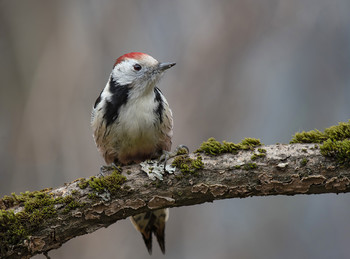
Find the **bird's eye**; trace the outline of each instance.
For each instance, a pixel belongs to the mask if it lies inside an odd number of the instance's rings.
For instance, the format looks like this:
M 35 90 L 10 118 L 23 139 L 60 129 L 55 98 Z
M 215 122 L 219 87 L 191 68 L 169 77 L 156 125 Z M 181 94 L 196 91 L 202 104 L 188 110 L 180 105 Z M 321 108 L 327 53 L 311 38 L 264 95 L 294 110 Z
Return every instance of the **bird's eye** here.
M 140 66 L 142 65 L 136 64 L 133 66 L 134 70 L 139 71 L 140 71 L 142 67 Z

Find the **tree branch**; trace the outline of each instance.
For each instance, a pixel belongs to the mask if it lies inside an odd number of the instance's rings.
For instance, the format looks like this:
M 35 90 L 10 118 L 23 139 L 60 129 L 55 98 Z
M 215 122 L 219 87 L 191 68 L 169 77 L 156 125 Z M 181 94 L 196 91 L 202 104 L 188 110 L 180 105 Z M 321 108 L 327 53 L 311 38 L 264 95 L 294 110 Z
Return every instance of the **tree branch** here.
M 99 228 L 106 227 L 119 220 L 152 209 L 193 205 L 220 199 L 239 198 L 254 196 L 335 193 L 350 192 L 350 172 L 349 167 L 340 166 L 336 160 L 322 156 L 317 144 L 299 144 L 283 145 L 277 144 L 251 150 L 240 151 L 236 154 L 225 154 L 217 156 L 211 156 L 200 154 L 204 167 L 198 166 L 193 167 L 189 164 L 182 168 L 185 173 L 181 172 L 177 169 L 174 174 L 166 174 L 163 181 L 150 181 L 145 173 L 140 171 L 140 165 L 135 165 L 123 167 L 123 174 L 126 178 L 122 177 L 114 172 L 114 178 L 104 177 L 87 180 L 79 179 L 56 189 L 44 190 L 40 192 L 26 193 L 19 196 L 5 196 L 0 202 L 0 228 L 7 239 L 0 240 L 0 246 L 1 258 L 28 258 L 39 253 L 47 253 L 50 249 L 55 249 L 74 237 L 93 232 Z M 190 158 L 199 160 L 198 154 L 190 154 Z M 103 182 L 104 178 L 110 182 Z

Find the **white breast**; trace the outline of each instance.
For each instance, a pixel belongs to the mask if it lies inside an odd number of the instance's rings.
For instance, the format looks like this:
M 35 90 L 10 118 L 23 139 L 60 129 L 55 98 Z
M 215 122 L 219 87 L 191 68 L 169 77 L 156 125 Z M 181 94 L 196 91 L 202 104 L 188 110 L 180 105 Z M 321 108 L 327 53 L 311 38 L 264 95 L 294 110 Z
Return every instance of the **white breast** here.
M 126 104 L 121 107 L 120 110 L 118 120 L 119 130 L 126 134 L 130 135 L 130 137 L 136 137 L 141 134 L 145 134 L 148 131 L 154 131 L 154 124 L 156 120 L 156 115 L 154 112 L 157 104 L 154 101 L 154 94 L 149 94 L 149 95 L 134 99 L 129 100 Z
M 115 124 L 111 133 L 118 144 L 119 154 L 129 154 L 138 153 L 143 151 L 148 152 L 153 152 L 159 141 L 159 134 L 160 136 L 159 126 L 156 125 L 157 121 L 156 115 L 154 111 L 157 105 L 154 101 L 154 93 L 135 99 L 131 99 L 124 105 L 120 109 L 118 120 L 118 123 Z

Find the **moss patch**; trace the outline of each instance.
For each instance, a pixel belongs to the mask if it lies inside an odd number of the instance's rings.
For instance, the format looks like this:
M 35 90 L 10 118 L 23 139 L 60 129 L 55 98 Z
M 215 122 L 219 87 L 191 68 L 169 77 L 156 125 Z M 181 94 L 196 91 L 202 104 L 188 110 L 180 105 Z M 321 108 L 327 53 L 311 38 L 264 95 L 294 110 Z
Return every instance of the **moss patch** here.
M 0 240 L 2 241 L 0 246 L 1 250 L 5 249 L 11 245 L 17 244 L 19 242 L 24 239 L 37 229 L 43 221 L 53 217 L 57 214 L 57 207 L 63 208 L 64 212 L 69 212 L 71 210 L 83 206 L 70 195 L 64 197 L 54 198 L 52 194 L 48 192 L 50 190 L 41 190 L 43 191 L 26 192 L 19 195 L 13 194 L 10 196 L 4 196 L 1 200 L 6 207 L 10 207 L 18 205 L 23 205 L 23 210 L 17 213 L 12 210 L 0 210 Z M 56 206 L 60 204 L 64 206 Z
M 251 160 L 254 160 L 252 161 L 259 159 L 257 158 L 261 158 L 266 157 L 266 154 L 264 153 L 257 153 L 259 154 L 254 154 L 251 156 Z
M 116 194 L 119 189 L 120 191 L 122 183 L 126 182 L 127 178 L 119 173 L 116 169 L 110 175 L 98 177 L 93 176 L 88 179 L 89 180 L 83 179 L 81 179 L 78 185 L 81 189 L 84 189 L 88 187 L 88 186 L 92 189 L 98 193 L 102 193 L 106 191 L 107 191 L 112 194 Z
M 176 156 L 172 163 L 172 166 L 179 168 L 180 171 L 185 174 L 192 174 L 196 175 L 196 173 L 200 170 L 204 168 L 204 164 L 202 161 L 202 157 L 199 155 L 197 155 L 196 159 L 193 159 L 191 158 L 187 155 Z
M 225 153 L 230 153 L 237 154 L 239 150 L 252 150 L 256 147 L 262 145 L 259 139 L 251 138 L 247 138 L 243 139 L 241 143 L 236 144 L 231 142 L 228 142 L 224 141 L 221 143 L 213 138 L 209 138 L 209 139 L 201 144 L 200 148 L 196 150 L 197 153 L 201 153 L 200 152 L 204 153 L 208 155 L 215 155 L 213 156 L 219 155 Z
M 85 178 L 81 178 L 79 183 L 78 184 L 78 185 L 80 189 L 84 189 L 88 187 L 88 185 L 89 185 L 87 180 Z
M 346 165 L 350 166 L 350 139 L 347 139 L 338 141 L 334 141 L 330 139 L 328 139 L 320 146 L 321 154 L 325 156 L 331 157 L 335 157 L 340 164 Z
M 98 199 L 98 197 L 96 193 L 88 193 L 88 198 L 92 200 L 94 200 Z
M 258 152 L 263 153 L 267 154 L 265 153 L 267 152 L 266 149 L 260 148 L 258 148 Z
M 243 167 L 244 170 L 249 170 L 256 169 L 257 168 L 257 164 L 255 163 L 246 163 L 248 164 L 244 164 Z
M 327 139 L 324 135 L 323 133 L 318 130 L 312 130 L 312 131 L 297 133 L 293 136 L 292 141 L 290 141 L 291 144 L 296 143 L 320 143 Z
M 13 193 L 9 196 L 4 196 L 0 201 L 1 206 L 0 213 L 0 251 L 5 251 L 13 245 L 17 244 L 22 240 L 26 238 L 39 228 L 41 223 L 48 219 L 52 218 L 57 214 L 58 210 L 62 210 L 63 213 L 67 213 L 72 210 L 83 206 L 85 206 L 72 196 L 78 194 L 78 190 L 73 190 L 71 195 L 55 198 L 50 191 L 52 189 L 44 189 L 46 190 L 22 193 L 19 195 Z M 96 177 L 91 177 L 88 179 L 80 179 L 78 185 L 82 189 L 89 187 L 96 192 L 88 196 L 91 200 L 97 198 L 97 193 L 101 193 L 107 191 L 114 195 L 120 188 L 122 184 L 126 181 L 126 177 L 115 170 L 108 176 L 98 178 Z M 23 210 L 17 213 L 12 210 L 5 210 L 8 208 L 18 206 L 23 206 Z
M 179 148 L 177 152 L 177 155 L 184 155 L 188 154 L 188 150 L 185 148 Z
M 306 166 L 308 162 L 308 159 L 307 158 L 303 158 L 300 163 L 301 166 Z
M 350 165 L 350 119 L 348 123 L 342 122 L 337 125 L 329 127 L 322 132 L 318 130 L 314 130 L 306 132 L 296 133 L 293 137 L 290 143 L 322 143 L 320 146 L 321 154 L 328 157 L 332 157 L 336 158 L 339 163 L 343 165 Z
M 27 214 L 21 213 L 23 212 L 15 214 L 13 210 L 5 211 L 7 210 L 0 210 L 0 240 L 1 238 L 0 246 L 1 250 L 6 250 L 6 247 L 12 244 L 16 244 L 17 243 L 22 239 L 29 235 L 29 232 L 26 225 L 27 225 Z
M 290 143 L 321 143 L 329 139 L 333 141 L 337 141 L 346 139 L 350 138 L 350 119 L 348 123 L 342 122 L 337 125 L 333 126 L 332 126 L 326 129 L 322 132 L 318 130 L 317 129 L 306 132 L 304 131 L 300 133 L 296 133 L 293 137 Z

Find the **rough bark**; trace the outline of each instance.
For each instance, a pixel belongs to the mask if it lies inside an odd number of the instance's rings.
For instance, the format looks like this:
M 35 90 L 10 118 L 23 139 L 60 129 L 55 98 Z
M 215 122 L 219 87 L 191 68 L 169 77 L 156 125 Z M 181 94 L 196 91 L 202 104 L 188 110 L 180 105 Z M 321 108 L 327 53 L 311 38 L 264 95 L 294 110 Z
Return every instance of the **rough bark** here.
M 152 182 L 140 169 L 139 165 L 128 166 L 123 168 L 123 175 L 127 176 L 127 181 L 122 185 L 118 194 L 101 193 L 97 195 L 90 187 L 83 189 L 79 187 L 79 179 L 49 192 L 55 197 L 64 196 L 74 193 L 74 199 L 85 205 L 64 213 L 62 208 L 57 210 L 57 215 L 41 223 L 37 230 L 24 240 L 10 248 L 2 249 L 1 258 L 28 258 L 39 253 L 45 253 L 50 250 L 55 249 L 74 237 L 93 232 L 99 228 L 106 227 L 117 221 L 150 209 L 185 206 L 203 203 L 221 199 L 255 196 L 309 194 L 350 192 L 350 171 L 349 167 L 340 166 L 334 159 L 322 156 L 317 145 L 313 144 L 302 144 L 262 146 L 266 151 L 266 156 L 259 156 L 252 161 L 252 154 L 259 154 L 258 149 L 247 151 L 241 151 L 237 154 L 225 154 L 218 156 L 208 156 L 201 153 L 204 168 L 199 170 L 194 174 L 184 174 L 178 170 L 173 174 L 166 174 L 163 181 Z M 14 207 L 16 213 L 24 209 L 21 204 Z M 196 154 L 190 154 L 191 158 L 196 158 Z M 97 197 L 92 199 L 91 193 Z

